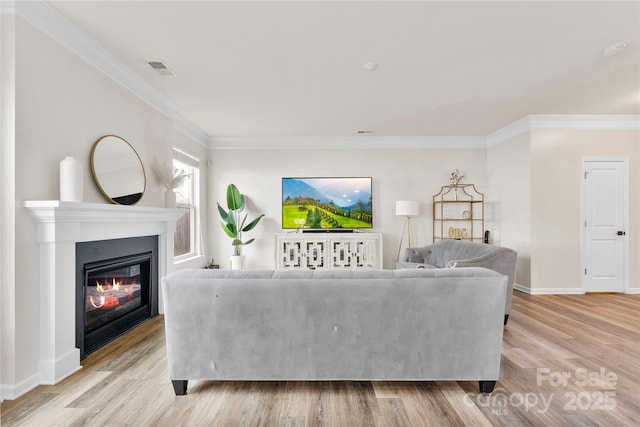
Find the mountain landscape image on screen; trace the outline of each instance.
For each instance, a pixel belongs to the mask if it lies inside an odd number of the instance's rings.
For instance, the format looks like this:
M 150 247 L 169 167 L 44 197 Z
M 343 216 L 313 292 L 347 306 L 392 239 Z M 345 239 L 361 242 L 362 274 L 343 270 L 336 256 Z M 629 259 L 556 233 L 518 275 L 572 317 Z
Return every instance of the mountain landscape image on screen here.
M 372 228 L 372 189 L 371 178 L 282 178 L 282 217 L 283 229 L 345 229 Z

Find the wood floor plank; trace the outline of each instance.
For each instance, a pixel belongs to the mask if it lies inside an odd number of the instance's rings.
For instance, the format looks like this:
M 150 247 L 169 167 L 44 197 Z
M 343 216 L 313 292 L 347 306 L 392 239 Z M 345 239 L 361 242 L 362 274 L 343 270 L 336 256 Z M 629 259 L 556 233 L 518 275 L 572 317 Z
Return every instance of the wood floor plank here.
M 175 396 L 168 374 L 162 317 L 155 318 L 84 359 L 82 370 L 53 386 L 41 386 L 14 401 L 5 401 L 0 406 L 1 427 L 96 426 L 186 426 L 278 426 L 283 427 L 358 426 L 386 427 L 459 426 L 637 426 L 640 412 L 640 296 L 611 294 L 581 295 L 531 295 L 515 292 L 510 320 L 504 331 L 503 376 L 491 395 L 478 394 L 478 381 L 372 382 L 330 381 L 306 382 L 295 381 L 269 382 L 190 381 L 187 396 Z M 616 375 L 597 382 L 600 371 Z

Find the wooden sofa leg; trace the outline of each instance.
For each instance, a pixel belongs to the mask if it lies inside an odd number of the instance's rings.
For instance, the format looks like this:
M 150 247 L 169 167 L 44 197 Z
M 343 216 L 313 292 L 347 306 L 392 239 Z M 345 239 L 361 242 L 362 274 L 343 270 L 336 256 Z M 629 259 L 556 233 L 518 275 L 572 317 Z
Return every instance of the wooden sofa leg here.
M 480 393 L 487 394 L 491 393 L 495 387 L 496 381 L 479 381 L 479 387 Z
M 173 387 L 175 392 L 176 396 L 179 396 L 186 395 L 187 390 L 187 386 L 188 380 L 172 380 Z
M 506 325 L 508 321 L 509 317 L 509 314 L 505 314 L 504 319 L 504 325 Z

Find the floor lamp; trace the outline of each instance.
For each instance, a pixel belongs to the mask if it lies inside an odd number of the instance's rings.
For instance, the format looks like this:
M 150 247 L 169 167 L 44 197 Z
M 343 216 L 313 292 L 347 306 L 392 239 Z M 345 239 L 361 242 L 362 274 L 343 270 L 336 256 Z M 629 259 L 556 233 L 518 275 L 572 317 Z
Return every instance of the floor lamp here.
M 400 201 L 396 201 L 396 216 L 404 216 L 405 218 L 403 229 L 397 255 L 396 260 L 399 261 L 400 250 L 401 250 L 405 232 L 409 233 L 408 234 L 408 247 L 412 247 L 412 243 L 411 238 L 412 238 L 411 225 L 411 216 L 417 216 L 419 213 L 419 203 L 416 201 L 410 201 L 404 200 Z

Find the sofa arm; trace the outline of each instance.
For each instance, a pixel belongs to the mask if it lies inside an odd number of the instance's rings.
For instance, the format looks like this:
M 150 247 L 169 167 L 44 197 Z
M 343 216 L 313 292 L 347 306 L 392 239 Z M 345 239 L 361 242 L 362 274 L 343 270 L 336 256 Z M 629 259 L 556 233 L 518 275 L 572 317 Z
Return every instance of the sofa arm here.
M 511 249 L 497 246 L 495 250 L 480 256 L 468 259 L 460 260 L 452 260 L 451 263 L 456 263 L 456 267 L 484 267 L 493 270 L 508 277 L 507 288 L 507 297 L 505 314 L 509 315 L 511 305 L 513 286 L 515 278 L 516 263 L 517 253 Z
M 425 263 L 425 260 L 431 252 L 431 246 L 423 246 L 425 247 L 411 248 L 406 248 L 403 253 L 402 257 L 400 259 L 401 262 L 408 262 L 421 263 L 419 264 Z

